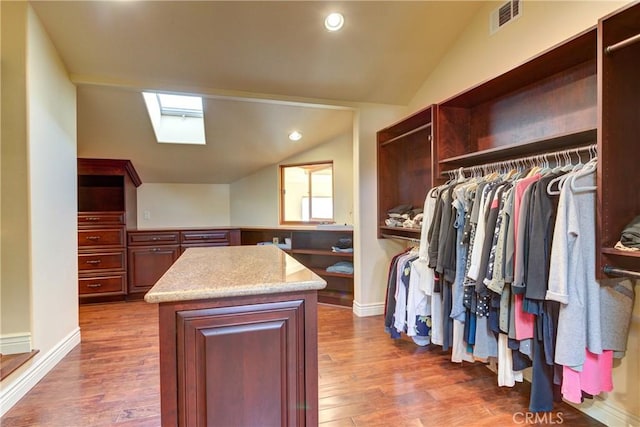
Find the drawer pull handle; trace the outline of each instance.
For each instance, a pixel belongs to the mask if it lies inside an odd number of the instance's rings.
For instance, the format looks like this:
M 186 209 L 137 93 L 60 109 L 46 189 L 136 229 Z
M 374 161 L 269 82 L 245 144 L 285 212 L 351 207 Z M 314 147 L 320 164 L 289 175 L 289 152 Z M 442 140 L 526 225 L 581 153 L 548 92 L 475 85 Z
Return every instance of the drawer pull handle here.
M 158 248 L 152 248 L 151 251 L 153 252 L 157 252 L 161 250 Z
M 102 218 L 98 217 L 87 217 L 86 220 L 89 221 L 98 221 Z
M 96 265 L 101 263 L 101 260 L 88 260 L 87 259 L 86 264 L 91 264 Z
M 100 239 L 102 237 L 100 236 L 86 236 L 86 239 L 92 241 L 96 241 Z
M 158 241 L 162 239 L 159 237 L 152 237 L 153 238 L 150 240 L 154 241 Z
M 90 288 L 100 288 L 102 286 L 101 283 L 94 283 L 92 284 L 88 284 L 87 287 Z

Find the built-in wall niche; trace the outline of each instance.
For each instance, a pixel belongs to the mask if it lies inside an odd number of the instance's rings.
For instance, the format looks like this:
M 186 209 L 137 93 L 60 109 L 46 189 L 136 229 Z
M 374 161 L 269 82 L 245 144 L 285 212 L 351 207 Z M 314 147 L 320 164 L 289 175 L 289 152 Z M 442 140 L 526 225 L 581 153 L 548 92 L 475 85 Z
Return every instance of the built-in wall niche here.
M 504 74 L 444 101 L 437 106 L 438 135 L 437 140 L 438 160 L 437 164 L 439 181 L 445 180 L 443 172 L 464 166 L 468 166 L 587 145 L 596 141 L 598 121 L 597 95 L 598 91 L 596 53 L 596 29 L 590 29 L 534 58 Z
M 124 182 L 124 176 L 108 175 L 78 175 L 78 212 L 108 211 L 125 211 Z

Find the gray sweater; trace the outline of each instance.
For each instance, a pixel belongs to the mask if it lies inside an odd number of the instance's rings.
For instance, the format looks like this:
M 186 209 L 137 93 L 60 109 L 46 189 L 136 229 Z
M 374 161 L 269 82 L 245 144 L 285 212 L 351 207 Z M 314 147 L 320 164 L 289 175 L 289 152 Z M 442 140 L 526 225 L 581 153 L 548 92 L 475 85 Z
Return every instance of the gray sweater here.
M 571 182 L 575 177 L 568 177 L 564 184 L 560 195 L 553 239 L 549 277 L 549 288 L 546 294 L 546 299 L 562 302 L 559 315 L 555 357 L 555 363 L 581 371 L 586 357 L 585 348 L 596 354 L 602 353 L 601 319 L 600 312 L 600 288 L 595 276 L 595 209 L 595 191 L 572 191 Z M 578 190 L 582 187 L 590 187 L 595 185 L 595 170 L 587 175 L 575 179 L 574 186 Z

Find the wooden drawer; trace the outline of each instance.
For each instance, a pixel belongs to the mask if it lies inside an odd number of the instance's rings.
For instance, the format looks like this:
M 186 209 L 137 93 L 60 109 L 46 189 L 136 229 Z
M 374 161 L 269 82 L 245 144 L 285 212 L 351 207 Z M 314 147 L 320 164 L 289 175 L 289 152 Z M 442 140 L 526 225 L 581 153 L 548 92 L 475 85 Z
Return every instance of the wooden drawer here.
M 79 294 L 82 296 L 86 296 L 90 294 L 126 294 L 126 273 L 118 273 L 120 274 L 106 275 L 94 275 L 87 277 L 79 277 L 78 284 L 79 282 Z
M 229 244 L 230 240 L 228 230 L 196 230 L 192 231 L 181 231 L 181 243 L 189 245 L 190 244 L 213 243 L 222 244 Z
M 125 247 L 125 230 L 123 226 L 118 228 L 102 228 L 82 229 L 78 230 L 78 248 L 104 247 Z
M 128 232 L 128 244 L 131 246 L 139 246 L 164 245 L 179 244 L 179 231 L 173 231 L 169 232 Z
M 78 215 L 78 227 L 101 225 L 125 225 L 125 212 L 79 212 Z
M 80 272 L 96 270 L 125 270 L 125 259 L 126 253 L 124 249 L 116 251 L 104 252 L 78 253 L 78 268 Z
M 230 246 L 228 242 L 221 242 L 213 243 L 209 242 L 211 243 L 201 243 L 185 244 L 181 245 L 180 255 L 181 254 L 183 254 L 185 250 L 189 248 L 206 247 L 221 247 Z

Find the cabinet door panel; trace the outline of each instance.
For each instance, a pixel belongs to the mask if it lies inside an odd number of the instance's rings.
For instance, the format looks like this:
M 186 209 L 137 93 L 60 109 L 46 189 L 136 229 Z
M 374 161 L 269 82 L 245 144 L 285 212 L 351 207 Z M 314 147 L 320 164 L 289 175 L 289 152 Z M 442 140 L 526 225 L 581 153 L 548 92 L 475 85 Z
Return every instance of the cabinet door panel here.
M 229 231 L 225 230 L 202 230 L 198 231 L 181 231 L 181 244 L 190 243 L 212 243 L 229 244 Z
M 125 212 L 78 212 L 78 225 L 82 227 L 83 226 L 92 226 L 97 224 L 102 225 L 125 225 Z
M 78 253 L 78 269 L 82 272 L 93 271 L 116 270 L 125 270 L 125 249 L 106 252 L 102 252 Z
M 171 232 L 128 232 L 128 238 L 129 246 L 141 246 L 173 244 L 179 244 L 179 231 L 173 231 Z
M 110 275 L 93 275 L 85 277 L 81 276 L 78 280 L 79 290 L 79 294 L 84 297 L 95 295 L 121 295 L 125 293 L 126 289 L 126 273 L 121 272 Z
M 304 425 L 305 392 L 304 387 L 305 366 L 304 361 L 304 301 L 289 301 L 256 305 L 181 311 L 177 313 L 179 385 L 179 425 L 238 426 L 272 425 L 285 426 Z
M 166 246 L 142 247 L 129 247 L 128 252 L 129 293 L 147 292 L 155 283 L 169 268 L 179 256 L 179 245 L 168 245 Z
M 116 247 L 123 247 L 125 244 L 125 231 L 123 226 L 118 228 L 84 229 L 78 230 L 78 248 L 84 248 Z

